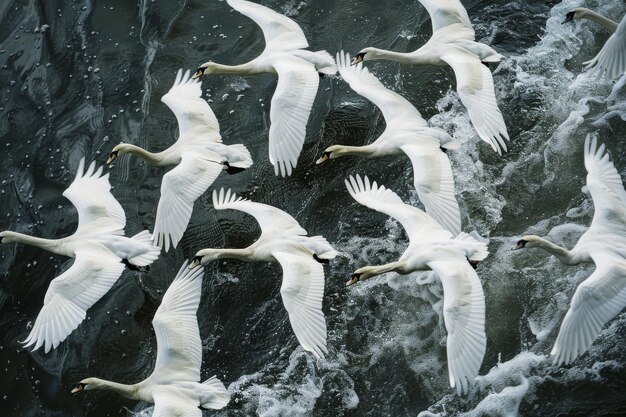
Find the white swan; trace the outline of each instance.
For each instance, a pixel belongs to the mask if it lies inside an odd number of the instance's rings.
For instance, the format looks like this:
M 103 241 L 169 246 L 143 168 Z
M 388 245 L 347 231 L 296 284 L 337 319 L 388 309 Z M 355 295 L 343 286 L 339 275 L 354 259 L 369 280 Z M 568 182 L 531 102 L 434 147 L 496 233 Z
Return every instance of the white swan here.
M 283 211 L 271 206 L 243 199 L 230 191 L 225 192 L 222 188 L 219 193 L 213 191 L 213 204 L 216 210 L 235 209 L 254 216 L 262 230 L 260 238 L 246 249 L 204 249 L 197 252 L 194 263 L 205 264 L 223 258 L 233 258 L 245 261 L 254 261 L 279 262 L 283 270 L 283 279 L 281 287 L 281 296 L 289 317 L 292 328 L 299 342 L 303 348 L 322 358 L 328 351 L 326 347 L 326 325 L 322 307 L 325 280 L 323 265 L 338 254 L 322 236 L 308 237 L 306 232 L 293 217 Z
M 202 90 L 199 82 L 190 78 L 189 71 L 178 70 L 174 85 L 161 99 L 175 114 L 179 127 L 179 138 L 171 147 L 159 153 L 152 153 L 134 145 L 122 143 L 114 147 L 106 163 L 110 163 L 122 154 L 129 153 L 137 155 L 151 165 L 160 166 L 176 165 L 176 167 L 164 175 L 161 187 L 161 196 L 158 205 L 153 235 L 157 245 L 161 246 L 167 252 L 171 246 L 176 248 L 184 233 L 191 217 L 194 203 L 211 185 L 224 169 L 231 175 L 252 166 L 252 159 L 246 147 L 240 144 L 226 145 L 222 143 L 217 119 L 207 102 L 201 98 Z
M 202 347 L 196 314 L 200 302 L 203 272 L 201 267 L 189 269 L 186 261 L 181 267 L 176 277 L 166 292 L 152 322 L 157 341 L 157 355 L 154 369 L 150 376 L 139 383 L 127 385 L 96 378 L 85 378 L 72 390 L 73 394 L 86 390 L 100 389 L 113 391 L 127 398 L 156 404 L 152 417 L 168 417 L 172 416 L 201 417 L 203 409 L 220 409 L 226 406 L 230 399 L 230 395 L 221 382 L 214 376 L 203 382 L 199 382 L 201 377 Z
M 401 223 L 406 231 L 410 241 L 409 245 L 398 261 L 379 266 L 366 266 L 356 270 L 346 285 L 351 285 L 361 280 L 392 271 L 402 274 L 406 274 L 420 270 L 433 270 L 441 280 L 444 292 L 443 314 L 447 333 L 447 351 L 449 378 L 451 387 L 455 387 L 459 396 L 467 393 L 480 368 L 486 348 L 484 295 L 480 281 L 473 267 L 488 255 L 486 244 L 477 241 L 468 234 L 462 233 L 455 237 L 427 214 L 415 207 L 406 204 L 392 191 L 369 181 L 367 176 L 362 178 L 357 175 L 346 180 L 346 185 L 352 197 L 361 204 L 392 217 Z
M 584 163 L 587 170 L 587 186 L 591 194 L 595 209 L 594 217 L 589 228 L 581 237 L 573 249 L 568 250 L 535 235 L 523 236 L 512 249 L 532 248 L 537 247 L 546 250 L 567 265 L 575 265 L 582 262 L 595 263 L 596 269 L 576 290 L 562 324 L 554 346 L 551 352 L 555 364 L 569 364 L 589 348 L 605 324 L 623 310 L 626 306 L 626 194 L 619 174 L 610 160 L 603 144 L 597 147 L 597 138 L 588 136 L 585 141 Z
M 339 145 L 334 145 L 327 148 L 317 163 L 347 155 L 356 155 L 367 158 L 371 158 L 405 153 L 411 160 L 414 173 L 414 184 L 420 200 L 429 214 L 455 235 L 459 234 L 461 229 L 460 211 L 454 190 L 454 181 L 449 159 L 443 151 L 458 146 L 444 130 L 429 127 L 416 108 L 400 95 L 384 87 L 378 79 L 359 63 L 354 66 L 350 66 L 350 56 L 342 51 L 337 56 L 337 63 L 340 74 L 353 90 L 374 103 L 380 108 L 385 119 L 386 129 L 376 141 L 368 145 L 359 147 Z
M 34 237 L 10 231 L 1 231 L 2 243 L 16 242 L 36 246 L 59 255 L 76 258 L 71 267 L 51 282 L 44 299 L 44 304 L 27 339 L 23 342 L 26 347 L 34 345 L 33 351 L 43 346 L 46 353 L 51 349 L 57 347 L 86 318 L 86 311 L 107 293 L 123 272 L 125 265 L 132 269 L 149 265 L 159 256 L 160 249 L 151 244 L 152 238 L 148 231 L 143 231 L 130 238 L 123 236 L 126 221 L 123 209 L 110 192 L 109 174 L 102 175 L 102 167 L 96 170 L 94 161 L 84 173 L 84 159 L 81 159 L 74 181 L 62 194 L 72 202 L 78 212 L 78 227 L 73 235 L 59 239 L 46 239 Z
M 624 16 L 619 24 L 606 17 L 586 8 L 579 7 L 573 9 L 567 13 L 564 23 L 570 22 L 579 19 L 586 19 L 594 21 L 606 28 L 613 33 L 606 42 L 598 54 L 591 60 L 584 63 L 586 71 L 595 68 L 599 77 L 604 76 L 610 79 L 616 78 L 626 72 L 626 16 Z
M 262 29 L 266 45 L 265 49 L 260 56 L 245 64 L 229 66 L 209 61 L 203 64 L 197 70 L 193 78 L 206 74 L 217 73 L 240 74 L 244 75 L 266 73 L 274 73 L 278 75 L 278 83 L 271 101 L 269 140 L 269 158 L 277 175 L 288 176 L 296 166 L 306 135 L 306 126 L 318 88 L 319 80 L 318 73 L 331 75 L 336 73 L 336 67 L 331 55 L 324 51 L 313 52 L 303 49 L 308 47 L 308 43 L 301 28 L 292 20 L 264 6 L 243 0 L 226 0 L 231 7 L 256 22 Z
M 429 41 L 418 50 L 408 53 L 402 53 L 369 47 L 363 49 L 355 56 L 353 64 L 366 60 L 384 59 L 396 61 L 402 64 L 416 65 L 420 64 L 441 65 L 449 65 L 454 71 L 457 83 L 457 91 L 461 100 L 467 109 L 472 122 L 480 138 L 489 144 L 499 154 L 508 149 L 505 140 L 509 140 L 506 126 L 496 100 L 492 74 L 482 62 L 499 62 L 503 57 L 488 46 L 475 41 L 475 34 L 466 11 L 459 0 L 418 0 L 428 11 L 432 20 L 433 34 Z

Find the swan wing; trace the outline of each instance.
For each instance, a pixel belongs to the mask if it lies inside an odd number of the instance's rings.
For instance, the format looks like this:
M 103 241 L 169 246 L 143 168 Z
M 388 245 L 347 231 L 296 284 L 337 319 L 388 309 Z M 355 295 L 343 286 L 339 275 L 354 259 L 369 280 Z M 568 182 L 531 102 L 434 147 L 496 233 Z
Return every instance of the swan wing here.
M 481 283 L 476 272 L 464 258 L 460 260 L 440 261 L 433 261 L 428 263 L 441 280 L 444 292 L 443 316 L 447 332 L 447 354 L 450 385 L 456 387 L 458 395 L 463 395 L 467 393 L 470 386 L 477 375 L 483 360 L 486 349 L 485 320 L 485 304 L 484 295 Z
M 154 404 L 154 409 L 151 417 L 202 417 L 202 411 L 199 407 L 200 403 L 196 404 L 190 403 L 190 396 L 185 396 L 183 397 L 179 395 L 180 391 L 165 387 L 158 387 L 153 394 Z
M 199 266 L 192 269 L 188 268 L 188 262 L 184 262 L 174 280 L 169 286 L 153 319 L 152 324 L 155 331 L 157 342 L 157 356 L 154 370 L 150 378 L 160 381 L 184 381 L 199 382 L 202 357 L 202 348 L 197 318 L 197 313 L 202 291 L 203 268 Z
M 52 281 L 45 295 L 43 307 L 37 317 L 29 335 L 24 342 L 26 347 L 33 346 L 33 351 L 43 346 L 46 353 L 51 349 L 55 348 L 85 319 L 87 310 L 105 295 L 118 279 L 125 268 L 118 257 L 102 246 L 93 244 L 87 245 L 76 251 L 75 261 L 68 270 Z
M 487 67 L 483 65 L 477 57 L 461 49 L 454 49 L 442 54 L 441 59 L 450 65 L 454 71 L 457 82 L 457 91 L 461 100 L 467 109 L 473 125 L 481 139 L 490 145 L 500 155 L 508 149 L 505 140 L 509 140 L 506 126 L 496 100 L 492 74 Z
M 167 252 L 170 246 L 176 248 L 186 229 L 192 214 L 194 202 L 211 186 L 224 167 L 220 161 L 221 157 L 217 154 L 209 152 L 184 152 L 180 164 L 163 176 L 161 187 L 161 195 L 158 205 L 153 236 L 157 246 L 162 247 Z
M 455 196 L 454 180 L 449 159 L 446 154 L 437 148 L 415 145 L 405 145 L 401 148 L 411 160 L 414 173 L 414 184 L 420 200 L 424 205 L 426 212 L 442 226 L 456 236 L 461 232 L 461 222 L 459 206 Z
M 275 175 L 289 176 L 297 164 L 297 160 L 302 148 L 306 135 L 306 127 L 319 84 L 319 76 L 313 64 L 288 54 L 280 54 L 276 59 L 273 66 L 278 74 L 278 81 L 276 89 L 271 101 L 270 118 L 271 123 L 269 131 L 269 158 L 274 167 Z
M 355 177 L 351 176 L 345 180 L 346 186 L 349 192 L 354 199 L 361 204 L 392 217 L 401 223 L 405 230 L 411 242 L 415 239 L 428 240 L 435 240 L 452 238 L 452 234 L 446 230 L 430 216 L 418 208 L 405 204 L 398 195 L 383 186 L 378 186 L 376 182 L 371 182 L 367 176 L 361 177 L 357 174 Z
M 241 211 L 253 216 L 257 221 L 262 229 L 262 233 L 272 236 L 295 235 L 306 235 L 307 233 L 292 216 L 279 209 L 269 205 L 255 202 L 239 197 L 234 193 L 230 189 L 226 191 L 222 188 L 218 193 L 215 189 L 213 192 L 213 202 L 214 208 L 218 210 L 229 209 L 233 209 Z
M 474 32 L 467 12 L 459 0 L 418 0 L 427 10 L 430 16 L 432 23 L 433 33 L 434 33 L 441 29 L 454 24 L 459 24 L 465 27 L 465 30 L 459 30 L 459 33 L 464 35 L 464 37 L 468 37 L 470 33 L 467 29 L 471 30 L 471 40 L 474 40 Z
M 586 66 L 585 69 L 588 70 L 592 69 L 598 73 L 598 77 L 605 76 L 609 79 L 614 79 L 626 72 L 626 18 L 623 18 L 619 24 L 615 33 L 611 35 L 597 55 L 592 60 L 585 62 Z
M 350 55 L 342 50 L 336 57 L 337 66 L 342 77 L 350 86 L 353 90 L 376 105 L 382 112 L 388 127 L 394 123 L 399 124 L 402 128 L 419 127 L 428 127 L 426 120 L 424 120 L 418 110 L 408 101 L 398 94 L 386 88 L 361 62 L 356 65 L 351 65 Z
M 96 169 L 95 161 L 90 164 L 85 172 L 85 161 L 83 157 L 79 163 L 76 177 L 70 186 L 63 192 L 63 196 L 70 200 L 77 210 L 78 214 L 78 231 L 86 227 L 95 228 L 98 233 L 117 233 L 122 234 L 126 221 L 124 210 L 110 191 L 109 173 L 102 175 L 102 166 Z
M 274 256 L 282 266 L 283 272 L 283 279 L 281 287 L 281 296 L 286 309 L 289 315 L 289 319 L 294 332 L 300 344 L 306 350 L 321 358 L 328 352 L 326 345 L 327 333 L 325 319 L 322 309 L 322 301 L 324 293 L 325 278 L 322 264 L 318 262 L 309 253 L 273 252 Z
M 598 145 L 597 136 L 587 135 L 584 146 L 584 161 L 587 172 L 587 185 L 592 197 L 595 209 L 593 223 L 610 223 L 613 218 L 615 212 L 623 213 L 626 202 L 626 192 L 623 187 L 621 178 L 607 152 L 604 144 Z
M 202 93 L 201 84 L 198 79 L 192 79 L 189 69 L 183 73 L 183 69 L 179 69 L 174 82 L 168 93 L 161 97 L 161 101 L 167 105 L 176 117 L 179 127 L 179 137 L 183 137 L 188 132 L 193 131 L 215 142 L 221 142 L 221 138 L 219 134 L 219 123 L 214 113 L 207 102 L 201 98 Z
M 296 49 L 303 49 L 309 46 L 303 31 L 297 23 L 291 19 L 267 7 L 258 4 L 243 0 L 226 0 L 231 7 L 254 21 L 259 25 L 262 30 L 266 44 L 266 50 L 280 51 L 284 51 Z
M 626 268 L 622 259 L 606 254 L 591 254 L 596 265 L 596 270 L 584 281 L 577 288 L 571 302 L 570 307 L 563 321 L 554 346 L 551 352 L 555 364 L 569 364 L 588 349 L 596 338 L 605 324 L 623 310 L 626 306 Z

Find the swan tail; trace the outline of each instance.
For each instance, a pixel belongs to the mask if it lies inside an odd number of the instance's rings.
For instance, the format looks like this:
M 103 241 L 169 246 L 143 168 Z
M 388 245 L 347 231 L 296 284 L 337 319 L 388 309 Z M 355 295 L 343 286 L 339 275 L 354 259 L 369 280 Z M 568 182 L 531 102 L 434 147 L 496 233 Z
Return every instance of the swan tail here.
M 484 260 L 489 254 L 486 243 L 480 242 L 470 235 L 462 231 L 458 236 L 455 237 L 455 240 L 463 242 L 466 253 L 469 260 L 478 262 Z
M 141 243 L 145 247 L 144 251 L 140 254 L 129 259 L 128 260 L 129 263 L 135 266 L 147 266 L 154 262 L 158 257 L 160 253 L 161 249 L 153 244 L 153 238 L 149 231 L 145 230 L 133 236 L 131 239 Z
M 334 75 L 337 71 L 337 67 L 334 59 L 331 54 L 324 50 L 320 51 L 313 52 L 319 58 L 321 62 L 316 64 L 316 70 L 320 73 L 328 75 Z
M 228 161 L 230 166 L 240 168 L 248 168 L 253 165 L 253 161 L 250 153 L 248 149 L 242 144 L 228 145 L 236 154 L 233 159 Z
M 329 243 L 323 236 L 314 236 L 309 238 L 309 242 L 312 243 L 312 247 L 315 254 L 318 258 L 327 260 L 335 258 L 339 254 Z
M 230 398 L 230 394 L 221 381 L 214 376 L 201 383 L 200 388 L 199 399 L 201 408 L 206 409 L 221 409 L 228 405 Z

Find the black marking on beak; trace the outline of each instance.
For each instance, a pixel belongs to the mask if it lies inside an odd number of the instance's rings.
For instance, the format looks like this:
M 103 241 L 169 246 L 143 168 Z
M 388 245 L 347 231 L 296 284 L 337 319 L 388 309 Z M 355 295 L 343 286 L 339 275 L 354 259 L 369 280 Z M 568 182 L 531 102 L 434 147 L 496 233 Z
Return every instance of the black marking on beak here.
M 192 77 L 192 79 L 195 79 L 200 77 L 205 74 L 204 73 L 206 68 L 200 67 L 196 70 L 196 71 Z
M 316 164 L 320 164 L 329 160 L 332 152 L 328 151 L 325 151 L 321 157 L 316 161 Z
M 85 389 L 85 385 L 87 385 L 83 383 L 79 383 L 71 392 L 72 394 L 76 394 L 83 391 Z
M 346 284 L 346 286 L 349 286 L 354 284 L 360 281 L 360 277 L 363 275 L 360 273 L 354 273 L 351 277 L 351 278 Z
M 511 248 L 512 250 L 516 250 L 520 249 L 525 248 L 525 247 L 528 242 L 528 241 L 524 239 L 520 239 L 516 244 L 516 245 Z
M 107 164 L 109 164 L 115 160 L 118 157 L 119 151 L 118 150 L 111 152 L 111 153 L 107 161 Z
M 203 256 L 195 256 L 192 261 L 187 268 L 192 269 L 198 266 L 199 265 L 201 265 L 202 257 Z
M 565 19 L 562 23 L 563 24 L 570 22 L 574 20 L 575 12 L 576 11 L 572 11 L 567 13 Z
M 365 52 L 360 52 L 355 55 L 352 61 L 351 65 L 355 65 L 363 61 L 364 60 Z

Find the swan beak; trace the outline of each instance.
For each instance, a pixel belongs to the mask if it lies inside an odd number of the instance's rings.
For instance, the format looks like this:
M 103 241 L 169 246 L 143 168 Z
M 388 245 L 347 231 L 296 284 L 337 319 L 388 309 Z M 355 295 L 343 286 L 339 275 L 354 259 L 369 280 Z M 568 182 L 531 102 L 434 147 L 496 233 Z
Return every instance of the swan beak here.
M 359 277 L 360 279 L 361 274 L 353 274 L 350 280 L 346 282 L 346 286 L 349 286 L 354 284 L 358 282 L 359 282 Z
M 198 68 L 192 77 L 192 79 L 196 79 L 200 77 L 204 74 L 204 68 Z
M 527 240 L 521 239 L 515 244 L 515 245 L 511 247 L 511 250 L 518 250 L 524 248 L 528 242 Z
M 202 257 L 198 256 L 197 255 L 189 265 L 188 267 L 189 269 L 193 269 L 197 267 L 199 265 L 201 265 L 201 261 Z
M 81 392 L 84 390 L 84 384 L 79 384 L 73 389 L 72 389 L 71 393 L 74 394 Z
M 574 20 L 574 12 L 571 12 L 566 14 L 566 18 L 565 19 L 561 24 L 564 24 L 570 22 Z
M 325 162 L 330 159 L 330 152 L 324 152 L 322 156 L 316 161 L 316 164 L 320 164 L 324 162 Z
M 111 164 L 118 156 L 118 151 L 113 151 L 110 155 L 106 162 L 107 164 Z
M 361 54 L 357 54 L 353 59 L 351 63 L 352 66 L 356 65 L 361 62 L 363 61 L 363 55 Z

